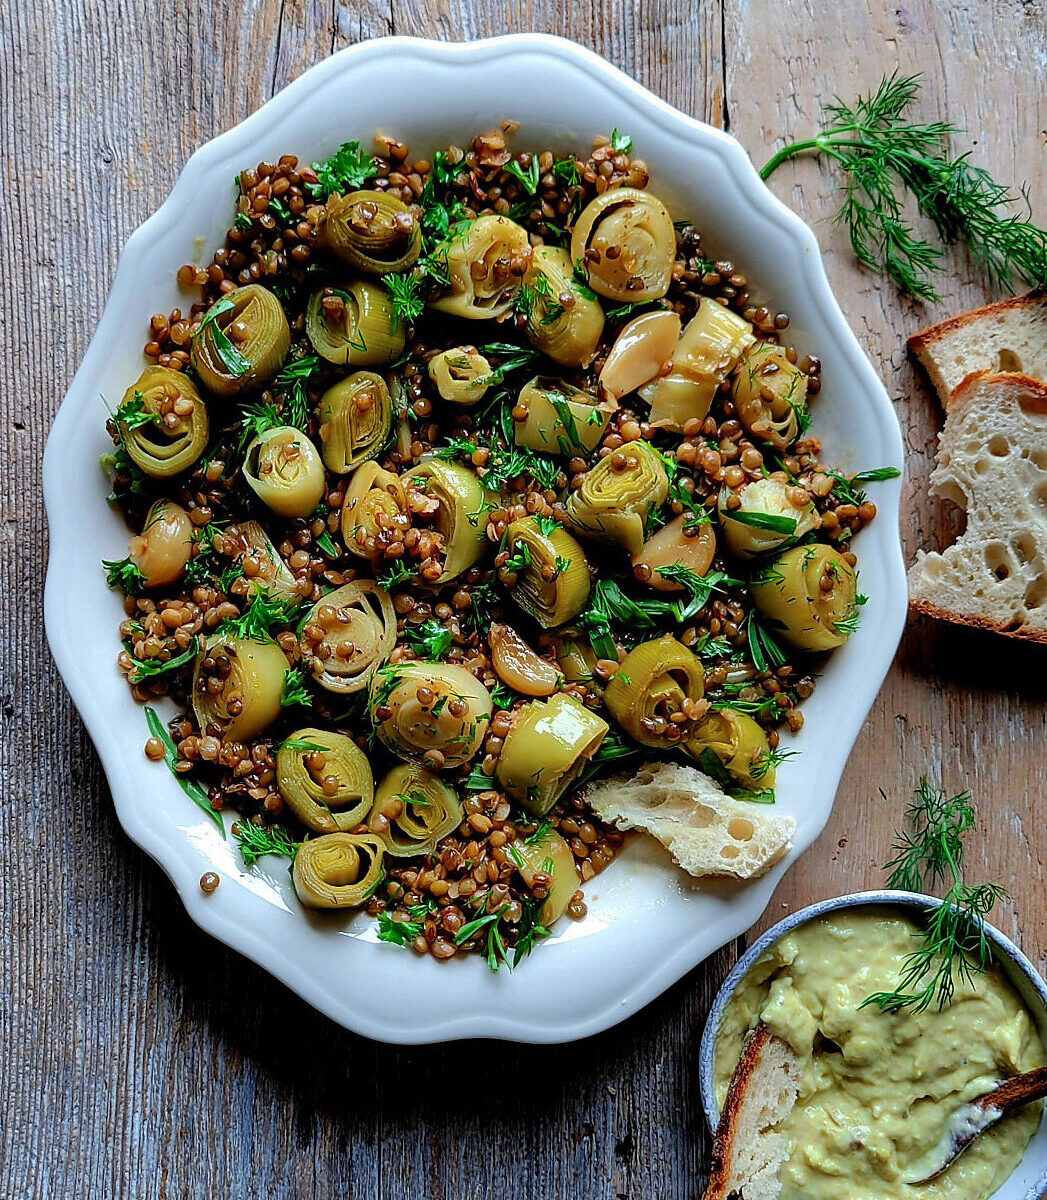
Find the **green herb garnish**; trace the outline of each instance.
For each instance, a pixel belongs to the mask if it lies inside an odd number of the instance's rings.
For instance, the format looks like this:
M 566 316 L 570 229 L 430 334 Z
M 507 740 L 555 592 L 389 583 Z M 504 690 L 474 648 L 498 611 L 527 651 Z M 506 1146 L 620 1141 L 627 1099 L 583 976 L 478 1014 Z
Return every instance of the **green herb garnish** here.
M 874 1006 L 893 1014 L 908 1009 L 918 1014 L 935 1002 L 941 1011 L 954 997 L 957 978 L 969 984 L 991 967 L 993 955 L 983 920 L 998 902 L 1010 900 L 1007 891 L 998 884 L 968 885 L 964 882 L 965 836 L 974 826 L 976 814 L 969 790 L 947 799 L 943 790 L 934 789 L 925 777 L 921 779 L 907 812 L 907 829 L 898 834 L 893 844 L 894 856 L 885 866 L 889 887 L 918 892 L 948 884 L 942 904 L 929 912 L 920 945 L 906 959 L 896 990 L 869 995 L 861 1007 Z
M 156 712 L 152 707 L 146 706 L 145 711 L 149 732 L 163 744 L 165 753 L 164 761 L 183 791 L 217 826 L 224 837 L 225 833 L 224 821 L 220 813 L 213 809 L 206 791 L 196 782 L 187 778 L 176 769 L 179 758 L 177 749 L 171 736 Z
M 418 624 L 406 623 L 404 630 L 404 637 L 418 654 L 431 661 L 441 661 L 449 651 L 453 643 L 453 633 L 433 618 Z
M 106 584 L 111 588 L 119 587 L 128 596 L 138 595 L 145 586 L 145 578 L 139 567 L 129 557 L 119 560 L 102 560 L 102 565 L 106 572 Z
M 233 834 L 238 843 L 243 862 L 246 867 L 251 867 L 263 857 L 268 855 L 291 858 L 292 862 L 301 844 L 294 841 L 283 827 L 275 825 L 270 827 L 256 825 L 245 818 L 239 818 L 233 829 Z
M 949 122 L 913 123 L 908 111 L 920 92 L 920 75 L 900 76 L 895 72 L 849 106 L 838 99 L 826 106 L 827 125 L 816 137 L 783 146 L 760 171 L 765 180 L 788 158 L 807 152 L 828 157 L 840 167 L 844 197 L 835 219 L 847 226 L 854 254 L 863 265 L 886 272 L 904 290 L 925 301 L 939 299 L 929 275 L 941 267 L 942 249 L 916 234 L 905 218 L 905 196 L 913 196 L 921 214 L 932 221 L 943 244 L 964 243 L 992 286 L 1009 289 L 1017 278 L 1035 285 L 1047 282 L 1047 233 L 1029 221 L 1028 200 L 1024 187 L 1025 214 L 1014 209 L 1020 198 L 971 161 L 969 153 L 953 158 L 948 153 L 948 139 L 961 131 Z
M 208 328 L 215 353 L 232 376 L 239 378 L 251 371 L 251 363 L 233 343 L 218 322 L 219 317 L 234 310 L 235 302 L 227 296 L 215 302 L 208 311 L 203 321 L 194 335 L 194 340 L 203 337 Z
M 323 163 L 313 163 L 312 168 L 317 176 L 317 184 L 307 183 L 306 187 L 313 198 L 325 200 L 333 193 L 343 193 L 361 188 L 378 173 L 374 158 L 361 150 L 359 142 L 351 141 L 342 144 L 337 152 Z

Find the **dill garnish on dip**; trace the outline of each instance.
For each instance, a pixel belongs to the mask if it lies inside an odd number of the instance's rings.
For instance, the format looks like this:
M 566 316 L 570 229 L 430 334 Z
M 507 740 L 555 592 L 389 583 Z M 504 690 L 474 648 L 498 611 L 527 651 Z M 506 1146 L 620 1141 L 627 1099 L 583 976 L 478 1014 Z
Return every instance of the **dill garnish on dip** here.
M 1039 1107 L 1029 1107 L 999 1122 L 934 1182 L 913 1186 L 914 1170 L 934 1152 L 956 1110 L 1003 1079 L 1045 1064 L 1044 1048 L 1033 1019 L 1016 991 L 994 964 L 981 919 L 1005 893 L 995 885 L 969 886 L 963 882 L 964 836 L 974 825 L 975 811 L 968 792 L 949 798 L 922 780 L 909 811 L 910 829 L 898 837 L 889 871 L 891 885 L 913 891 L 949 884 L 944 903 L 914 922 L 903 908 L 880 903 L 832 911 L 791 930 L 758 959 L 729 1001 L 718 1035 L 715 1060 L 717 1094 L 721 1108 L 746 1036 L 760 1024 L 786 1043 L 800 1058 L 800 1097 L 778 1128 L 790 1145 L 779 1173 L 782 1200 L 840 1200 L 842 1179 L 847 1181 L 846 1200 L 987 1200 L 1015 1169 L 1040 1121 Z

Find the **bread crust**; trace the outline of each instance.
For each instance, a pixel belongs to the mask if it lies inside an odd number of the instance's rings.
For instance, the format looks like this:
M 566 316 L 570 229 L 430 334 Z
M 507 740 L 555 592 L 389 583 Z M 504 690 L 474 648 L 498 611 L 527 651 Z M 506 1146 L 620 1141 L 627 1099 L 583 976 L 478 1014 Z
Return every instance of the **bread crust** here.
M 745 1041 L 739 1061 L 732 1076 L 724 1106 L 720 1118 L 711 1153 L 709 1182 L 702 1200 L 727 1200 L 730 1195 L 731 1163 L 738 1127 L 751 1078 L 772 1035 L 766 1025 L 760 1024 Z
M 1036 398 L 1038 402 L 1037 407 L 1047 415 L 1047 383 L 1025 374 L 1017 372 L 997 372 L 989 370 L 983 370 L 970 373 L 955 387 L 946 402 L 947 410 L 965 400 L 970 393 L 982 384 L 990 384 L 996 387 L 1018 387 Z
M 1010 298 L 971 310 L 925 328 L 910 336 L 907 340 L 908 349 L 919 357 L 926 350 L 937 342 L 964 328 L 968 325 L 1007 311 L 1036 307 L 1047 304 L 1047 293 L 1042 289 L 1035 289 L 1024 295 Z
M 910 612 L 957 625 L 981 630 L 1021 640 L 1047 644 L 1047 630 L 1039 630 L 1026 627 L 1010 628 L 1003 624 L 984 617 L 955 613 L 950 610 L 940 608 L 926 601 L 910 600 L 909 605 Z

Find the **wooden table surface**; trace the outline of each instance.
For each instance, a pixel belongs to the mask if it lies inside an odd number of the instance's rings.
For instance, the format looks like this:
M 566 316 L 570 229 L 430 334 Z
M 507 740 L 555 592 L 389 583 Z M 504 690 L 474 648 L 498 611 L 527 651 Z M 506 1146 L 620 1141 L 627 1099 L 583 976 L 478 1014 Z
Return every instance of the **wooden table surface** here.
M 100 316 L 122 242 L 166 195 L 186 158 L 202 142 L 238 122 L 311 64 L 350 42 L 393 33 L 459 39 L 527 29 L 564 34 L 592 47 L 684 111 L 730 130 L 761 163 L 783 135 L 806 136 L 834 92 L 849 97 L 894 68 L 925 72 L 924 116 L 945 116 L 969 128 L 977 157 L 1005 181 L 1028 180 L 1041 223 L 1046 213 L 1047 100 L 1040 75 L 1047 56 L 1047 18 L 1042 0 L 891 0 L 579 0 L 571 4 L 445 0 L 212 0 L 177 0 L 147 7 L 122 0 L 25 0 L 0 6 L 0 130 L 6 162 L 0 237 L 8 267 L 0 294 L 0 330 L 10 358 L 0 394 L 2 454 L 0 864 L 0 1198 L 401 1198 L 610 1200 L 700 1197 L 708 1146 L 699 1104 L 696 1051 L 709 1000 L 740 946 L 726 949 L 620 1028 L 570 1047 L 537 1049 L 474 1044 L 406 1050 L 377 1045 L 343 1031 L 189 922 L 165 876 L 120 831 L 95 754 L 47 653 L 40 606 L 46 538 L 40 494 L 40 458 L 51 419 Z M 812 900 L 880 883 L 880 864 L 916 779 L 925 772 L 954 790 L 970 786 L 980 802 L 982 835 L 971 848 L 972 876 L 1005 883 L 1016 901 L 997 918 L 1042 967 L 1047 951 L 1043 810 L 1046 655 L 1039 649 L 915 621 L 854 751 L 827 831 L 781 885 L 765 920 Z M 905 356 L 903 338 L 922 324 L 986 298 L 962 254 L 950 257 L 942 304 L 920 308 L 854 265 L 841 230 L 823 221 L 834 207 L 832 176 L 816 162 L 797 162 L 775 174 L 773 189 L 816 227 L 842 307 L 896 402 L 910 457 L 902 526 L 908 555 L 940 538 L 950 523 L 924 493 L 940 411 Z

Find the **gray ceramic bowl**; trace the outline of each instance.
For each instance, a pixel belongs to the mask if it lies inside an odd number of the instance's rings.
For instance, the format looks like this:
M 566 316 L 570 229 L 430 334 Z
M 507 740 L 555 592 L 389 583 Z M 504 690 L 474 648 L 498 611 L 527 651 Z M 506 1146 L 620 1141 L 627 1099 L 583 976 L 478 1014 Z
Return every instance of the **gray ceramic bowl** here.
M 908 892 L 884 890 L 852 894 L 818 902 L 788 916 L 756 940 L 726 978 L 718 993 L 707 1020 L 700 1048 L 700 1084 L 703 1107 L 710 1129 L 715 1133 L 719 1117 L 715 1093 L 714 1054 L 716 1040 L 726 1007 L 735 990 L 760 956 L 778 940 L 800 925 L 838 910 L 862 906 L 881 906 L 922 911 L 941 902 Z M 985 927 L 1000 968 L 1018 992 L 1038 1024 L 1041 1036 L 1047 1045 L 1047 984 L 1018 946 L 991 925 Z M 1042 1120 L 1019 1166 L 1008 1180 L 994 1193 L 990 1200 L 1041 1200 L 1047 1193 L 1047 1120 Z

